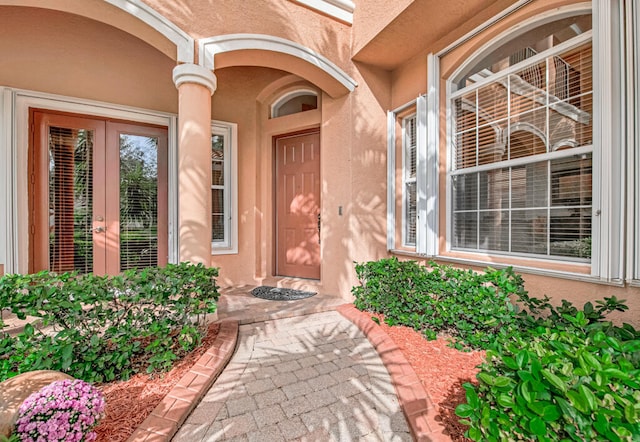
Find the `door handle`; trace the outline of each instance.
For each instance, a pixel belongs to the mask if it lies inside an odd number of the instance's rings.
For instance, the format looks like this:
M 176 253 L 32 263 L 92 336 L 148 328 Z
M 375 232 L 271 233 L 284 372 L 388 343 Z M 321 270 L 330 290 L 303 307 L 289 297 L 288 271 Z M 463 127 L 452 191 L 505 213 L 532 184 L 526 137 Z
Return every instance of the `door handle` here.
M 106 231 L 106 227 L 102 226 L 99 226 L 92 229 L 95 233 L 104 233 Z
M 319 212 L 317 216 L 317 220 L 318 238 L 318 242 L 320 245 L 320 241 L 321 223 L 321 216 Z

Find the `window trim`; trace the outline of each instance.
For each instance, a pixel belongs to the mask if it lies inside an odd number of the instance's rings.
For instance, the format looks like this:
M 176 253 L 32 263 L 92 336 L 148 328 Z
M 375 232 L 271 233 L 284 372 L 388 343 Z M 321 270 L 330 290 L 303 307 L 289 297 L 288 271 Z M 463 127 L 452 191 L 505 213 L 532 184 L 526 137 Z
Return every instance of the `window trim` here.
M 628 75 L 627 82 L 630 86 L 627 93 L 634 98 L 628 102 L 628 118 L 627 125 L 628 129 L 627 140 L 628 169 L 627 170 L 629 195 L 628 202 L 633 209 L 628 211 L 628 225 L 635 226 L 632 233 L 634 240 L 629 242 L 634 245 L 628 255 L 629 266 L 627 270 L 628 279 L 635 285 L 640 285 L 640 175 L 640 153 L 636 148 L 640 143 L 640 70 L 634 69 Z M 632 24 L 627 28 L 627 61 L 631 60 L 630 65 L 635 67 L 640 61 L 640 4 L 629 2 L 626 16 L 627 22 Z
M 387 111 L 387 250 L 395 250 L 396 228 L 396 138 L 396 122 L 397 114 L 409 106 L 413 105 L 413 101 L 393 111 Z
M 438 203 L 438 148 L 437 141 L 427 129 L 428 121 L 434 121 L 438 114 L 435 88 L 432 88 L 430 97 L 423 95 L 393 110 L 387 111 L 387 251 L 401 251 L 406 254 L 407 250 L 396 250 L 397 221 L 396 214 L 396 185 L 397 173 L 396 169 L 397 141 L 396 126 L 399 119 L 404 119 L 415 115 L 416 123 L 416 245 L 406 245 L 404 241 L 405 225 L 404 174 L 404 158 L 405 152 L 404 133 L 400 143 L 402 151 L 403 164 L 401 180 L 403 186 L 402 193 L 402 207 L 401 244 L 408 249 L 415 248 L 415 253 L 421 256 L 435 256 L 438 249 L 437 207 Z M 415 107 L 415 112 L 407 113 L 411 107 Z
M 224 213 L 225 217 L 224 230 L 224 240 L 220 242 L 211 241 L 211 255 L 217 255 L 238 254 L 238 227 L 237 168 L 237 124 L 223 121 L 212 120 L 211 125 L 211 135 L 222 135 L 224 138 L 224 187 Z M 211 187 L 212 191 L 214 187 L 212 183 Z
M 439 254 L 439 203 L 440 193 L 439 164 L 440 160 L 439 149 L 440 144 L 439 129 L 440 102 L 439 97 L 439 79 L 440 75 L 439 60 L 434 54 L 428 54 L 427 59 L 427 94 L 418 101 L 418 114 L 421 118 L 418 128 L 423 134 L 418 138 L 424 140 L 423 145 L 419 145 L 419 153 L 418 158 L 419 170 L 425 170 L 426 175 L 425 179 L 419 181 L 418 214 L 421 226 L 418 230 L 418 251 L 428 256 L 434 257 Z
M 15 235 L 15 227 L 17 223 L 16 212 L 13 208 L 14 174 L 13 160 L 16 156 L 14 149 L 12 124 L 14 112 L 14 95 L 11 89 L 0 87 L 0 177 L 5 177 L 0 180 L 0 207 L 4 213 L 0 218 L 0 264 L 4 264 L 4 273 L 9 273 L 14 270 L 15 252 L 14 244 L 16 240 Z
M 576 3 L 548 10 L 531 17 L 510 27 L 491 39 L 474 51 L 473 56 L 469 58 L 458 66 L 450 75 L 447 79 L 447 83 L 453 83 L 452 79 L 458 79 L 464 70 L 470 68 L 475 61 L 490 54 L 493 50 L 499 47 L 503 44 L 539 26 L 564 18 L 591 13 L 594 14 L 595 7 L 592 7 L 592 2 L 586 2 Z M 522 0 L 520 4 L 514 4 L 512 8 L 504 11 L 503 14 L 494 17 L 474 30 L 452 45 L 435 54 L 438 59 L 447 55 L 461 45 L 481 34 L 489 30 L 510 15 L 533 1 L 534 0 Z M 594 6 L 597 2 L 606 0 L 593 0 Z M 594 19 L 594 25 L 596 25 L 595 17 Z
M 593 17 L 593 83 L 599 87 L 594 87 L 594 100 L 593 133 L 594 145 L 593 162 L 599 166 L 598 173 L 593 174 L 593 201 L 594 215 L 592 219 L 592 236 L 592 256 L 597 256 L 596 260 L 592 259 L 592 275 L 608 281 L 622 281 L 624 273 L 624 240 L 626 228 L 624 224 L 624 203 L 626 192 L 624 180 L 625 158 L 622 146 L 626 143 L 623 121 L 625 91 L 622 47 L 621 20 L 622 4 L 617 0 L 594 0 L 592 9 Z M 620 97 L 619 101 L 615 102 L 615 97 Z M 606 150 L 603 146 L 610 146 Z
M 353 25 L 353 16 L 355 9 L 355 5 L 353 1 L 349 0 L 292 0 L 295 2 L 306 6 L 350 25 Z

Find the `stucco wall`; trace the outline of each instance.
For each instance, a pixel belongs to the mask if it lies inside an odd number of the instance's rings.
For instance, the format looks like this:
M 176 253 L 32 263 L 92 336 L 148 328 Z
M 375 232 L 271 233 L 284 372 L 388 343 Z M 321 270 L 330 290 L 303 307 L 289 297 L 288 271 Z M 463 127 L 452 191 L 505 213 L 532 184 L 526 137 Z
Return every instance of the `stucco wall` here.
M 387 137 L 386 112 L 390 104 L 390 92 L 387 85 L 390 84 L 388 73 L 365 66 L 359 66 L 359 80 L 362 84 L 351 97 L 352 113 L 351 119 L 352 145 L 351 159 L 353 171 L 352 182 L 352 217 L 350 230 L 353 243 L 353 260 L 358 262 L 383 256 L 386 250 L 386 167 Z
M 0 6 L 0 28 L 2 32 L 0 43 L 3 60 L 0 64 L 0 85 L 127 105 L 170 112 L 177 112 L 177 92 L 170 75 L 176 63 L 152 47 L 131 35 L 104 24 L 72 14 L 36 8 Z
M 552 298 L 554 304 L 560 304 L 562 299 L 566 299 L 574 303 L 576 306 L 581 307 L 585 302 L 590 301 L 595 304 L 593 300 L 601 300 L 605 297 L 615 296 L 620 300 L 626 300 L 629 310 L 623 313 L 619 312 L 613 313 L 608 317 L 618 323 L 625 322 L 630 323 L 640 328 L 640 288 L 628 286 L 624 287 L 604 284 L 598 284 L 555 278 L 546 277 L 537 275 L 525 275 L 525 288 L 532 294 L 537 296 L 548 295 Z
M 349 69 L 351 27 L 290 1 L 272 1 L 268 2 L 257 0 L 211 2 L 207 1 L 171 2 L 160 0 L 143 0 L 166 17 L 171 17 L 171 21 L 197 39 L 227 34 L 243 33 L 266 34 L 291 40 L 322 54 L 344 69 Z
M 356 54 L 373 39 L 380 32 L 398 15 L 416 0 L 400 0 L 391 2 L 387 0 L 359 0 L 354 2 L 356 6 L 354 15 L 353 32 L 353 53 Z

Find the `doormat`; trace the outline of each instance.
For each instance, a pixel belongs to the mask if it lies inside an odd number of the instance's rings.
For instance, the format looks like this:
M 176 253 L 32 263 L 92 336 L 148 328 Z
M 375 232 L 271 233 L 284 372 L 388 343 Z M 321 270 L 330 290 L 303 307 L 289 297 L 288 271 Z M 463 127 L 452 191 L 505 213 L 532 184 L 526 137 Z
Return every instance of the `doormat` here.
M 269 286 L 260 286 L 251 290 L 251 294 L 254 296 L 262 299 L 278 301 L 286 301 L 304 299 L 316 295 L 316 292 L 311 292 L 286 288 L 273 287 Z

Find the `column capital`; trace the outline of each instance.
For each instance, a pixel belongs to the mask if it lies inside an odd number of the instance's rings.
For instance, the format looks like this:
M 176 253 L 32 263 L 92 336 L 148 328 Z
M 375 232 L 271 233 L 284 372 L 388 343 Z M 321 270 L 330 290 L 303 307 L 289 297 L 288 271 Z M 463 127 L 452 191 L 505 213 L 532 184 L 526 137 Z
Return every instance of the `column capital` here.
M 217 87 L 217 81 L 216 77 L 211 70 L 205 68 L 199 65 L 190 63 L 178 64 L 173 70 L 173 82 L 177 88 L 184 83 L 193 83 L 201 85 L 209 89 L 212 96 Z

